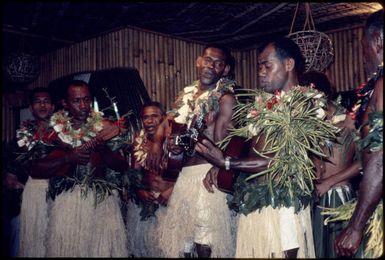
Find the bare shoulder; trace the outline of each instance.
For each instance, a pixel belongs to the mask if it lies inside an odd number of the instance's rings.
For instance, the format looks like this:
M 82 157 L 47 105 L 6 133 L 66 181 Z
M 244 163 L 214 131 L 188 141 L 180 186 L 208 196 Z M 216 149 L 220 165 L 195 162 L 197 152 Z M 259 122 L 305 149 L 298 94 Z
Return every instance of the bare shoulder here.
M 373 95 L 375 104 L 374 104 L 376 112 L 377 111 L 383 111 L 383 77 L 380 77 L 376 82 L 374 91 Z

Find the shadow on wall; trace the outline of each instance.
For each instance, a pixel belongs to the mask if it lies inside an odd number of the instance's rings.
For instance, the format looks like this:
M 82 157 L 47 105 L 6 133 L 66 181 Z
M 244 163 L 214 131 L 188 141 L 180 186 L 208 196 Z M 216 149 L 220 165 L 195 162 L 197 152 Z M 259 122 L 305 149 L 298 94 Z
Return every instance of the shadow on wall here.
M 113 120 L 115 120 L 130 111 L 132 112 L 130 116 L 125 116 L 127 124 L 126 127 L 133 129 L 136 132 L 141 128 L 140 113 L 141 106 L 150 100 L 150 98 L 138 71 L 134 68 L 115 68 L 113 69 L 78 73 L 65 76 L 50 83 L 48 87 L 52 93 L 57 110 L 62 108 L 61 101 L 65 95 L 65 86 L 72 80 L 83 80 L 89 84 L 91 93 L 94 97 L 93 105 L 97 104 L 99 111 L 103 111 L 105 116 Z M 107 97 L 106 92 L 102 89 L 106 89 L 110 98 Z M 109 107 L 112 109 L 104 110 Z

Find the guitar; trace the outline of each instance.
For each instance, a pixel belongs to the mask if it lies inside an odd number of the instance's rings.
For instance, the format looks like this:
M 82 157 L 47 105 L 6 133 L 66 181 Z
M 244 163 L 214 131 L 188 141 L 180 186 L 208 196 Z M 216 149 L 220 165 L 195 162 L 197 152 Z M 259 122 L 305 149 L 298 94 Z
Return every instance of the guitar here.
M 230 140 L 225 150 L 225 156 L 229 156 L 233 158 L 238 158 L 246 156 L 249 152 L 251 144 L 251 140 L 246 141 L 246 138 L 241 137 L 237 136 L 233 136 Z M 239 172 L 232 170 L 226 170 L 220 168 L 218 173 L 217 180 L 218 189 L 223 192 L 231 194 L 234 192 L 233 185 L 239 174 Z
M 116 136 L 121 132 L 118 126 L 114 124 L 104 124 L 104 128 L 98 133 L 96 137 L 85 143 L 80 146 L 73 148 L 79 150 L 91 151 L 101 142 L 109 140 Z M 65 156 L 70 146 L 64 143 L 61 143 L 61 146 L 57 148 L 48 154 L 46 158 L 50 159 L 54 159 Z M 56 171 L 55 175 L 60 176 L 64 176 L 68 174 L 68 172 L 72 172 L 72 170 L 76 165 L 70 163 L 66 163 Z
M 192 154 L 194 153 L 194 148 L 195 144 L 203 138 L 209 139 L 203 135 L 203 130 L 205 129 L 205 125 L 203 121 L 203 116 L 198 116 L 193 119 L 192 127 L 188 128 L 186 124 L 182 124 L 178 123 L 173 120 L 169 121 L 171 126 L 171 135 L 175 136 L 175 140 L 174 144 L 182 148 L 183 152 L 176 154 L 173 153 L 167 149 L 167 137 L 163 146 L 164 148 L 164 152 L 167 156 L 164 160 L 165 170 L 162 171 L 161 175 L 164 180 L 172 182 L 176 182 L 176 181 L 183 166 L 184 161 L 187 153 Z

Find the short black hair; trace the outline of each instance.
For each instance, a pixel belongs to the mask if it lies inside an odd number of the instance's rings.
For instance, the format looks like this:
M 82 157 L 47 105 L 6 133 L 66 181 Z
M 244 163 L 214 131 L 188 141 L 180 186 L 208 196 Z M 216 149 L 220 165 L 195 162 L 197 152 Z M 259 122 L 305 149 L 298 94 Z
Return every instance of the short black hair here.
M 49 89 L 45 87 L 37 87 L 33 89 L 32 89 L 31 93 L 29 95 L 29 101 L 31 106 L 33 103 L 34 96 L 38 93 L 46 93 L 50 96 L 51 100 L 51 104 L 52 102 L 52 95 Z
M 261 51 L 267 47 L 269 45 L 270 45 L 274 46 L 277 56 L 282 63 L 285 59 L 290 58 L 294 59 L 295 63 L 295 71 L 298 77 L 303 73 L 304 69 L 304 59 L 300 49 L 298 45 L 291 39 L 287 37 L 283 37 L 281 36 L 279 37 L 275 37 L 270 40 L 265 42 L 261 47 Z
M 88 83 L 84 81 L 80 80 L 70 80 L 66 86 L 65 99 L 68 97 L 68 91 L 70 86 L 86 86 L 89 90 L 91 95 L 92 95 L 90 87 Z
M 383 27 L 384 21 L 383 19 L 384 13 L 383 9 L 381 9 L 371 14 L 367 19 L 365 25 L 365 31 L 368 36 L 371 37 L 374 32 L 378 32 L 379 33 L 383 32 Z
M 219 43 L 209 43 L 203 47 L 202 55 L 204 54 L 207 49 L 212 48 L 220 49 L 224 54 L 225 56 L 225 61 L 226 65 L 230 65 L 231 66 L 232 59 L 232 55 L 229 49 L 225 46 Z
M 147 102 L 143 104 L 141 109 L 140 116 L 142 116 L 145 108 L 153 106 L 154 107 L 156 107 L 160 109 L 162 116 L 166 115 L 166 114 L 165 110 L 163 106 L 160 102 L 154 101 L 151 101 Z
M 299 84 L 303 86 L 310 86 L 311 83 L 313 83 L 315 88 L 318 90 L 323 92 L 328 99 L 332 98 L 333 94 L 333 87 L 326 74 L 318 71 L 313 70 L 311 71 L 305 72 L 299 79 Z

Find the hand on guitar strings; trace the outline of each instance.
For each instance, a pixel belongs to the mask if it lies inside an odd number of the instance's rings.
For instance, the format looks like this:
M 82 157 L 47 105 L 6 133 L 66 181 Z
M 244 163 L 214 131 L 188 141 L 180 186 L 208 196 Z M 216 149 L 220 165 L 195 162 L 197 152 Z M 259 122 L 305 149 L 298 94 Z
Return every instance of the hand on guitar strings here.
M 204 188 L 205 186 L 206 190 L 210 192 L 210 193 L 214 193 L 214 190 L 212 186 L 213 184 L 218 190 L 217 180 L 219 169 L 219 168 L 214 166 L 210 168 L 210 169 L 207 173 L 204 179 L 203 180 Z
M 203 139 L 201 142 L 197 142 L 195 146 L 195 150 L 204 157 L 211 163 L 220 168 L 224 168 L 225 166 L 225 161 L 224 156 L 222 151 L 211 142 L 207 139 Z
M 76 164 L 85 165 L 89 162 L 90 158 L 90 152 L 84 149 L 78 149 L 74 148 L 76 149 L 71 149 L 67 152 L 65 156 L 66 156 L 65 160 L 69 163 L 72 164 Z

